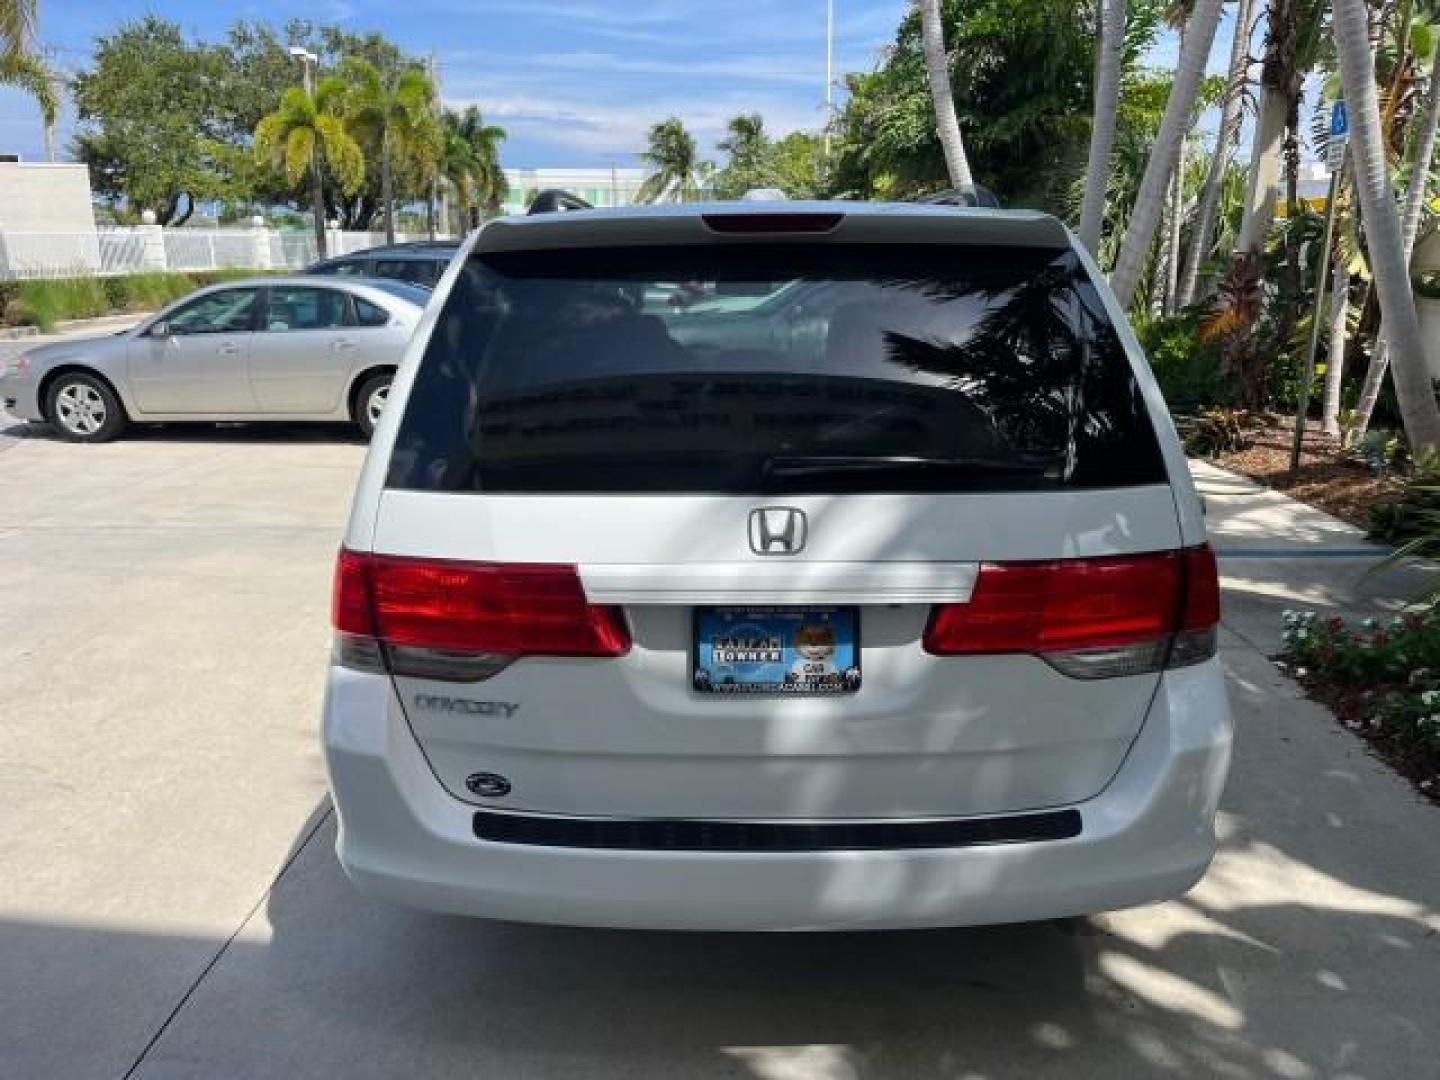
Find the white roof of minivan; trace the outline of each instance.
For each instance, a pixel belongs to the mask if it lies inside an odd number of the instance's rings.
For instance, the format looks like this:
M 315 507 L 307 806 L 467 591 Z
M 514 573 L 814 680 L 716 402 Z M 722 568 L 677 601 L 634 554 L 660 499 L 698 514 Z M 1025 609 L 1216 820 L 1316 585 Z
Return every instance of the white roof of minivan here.
M 926 204 L 835 201 L 686 203 L 561 212 L 499 218 L 482 227 L 474 249 L 482 252 L 624 245 L 707 243 L 805 242 L 972 244 L 1067 249 L 1072 239 L 1063 222 L 1040 211 L 956 207 Z M 805 228 L 805 218 L 816 224 L 836 215 L 839 219 L 832 228 Z

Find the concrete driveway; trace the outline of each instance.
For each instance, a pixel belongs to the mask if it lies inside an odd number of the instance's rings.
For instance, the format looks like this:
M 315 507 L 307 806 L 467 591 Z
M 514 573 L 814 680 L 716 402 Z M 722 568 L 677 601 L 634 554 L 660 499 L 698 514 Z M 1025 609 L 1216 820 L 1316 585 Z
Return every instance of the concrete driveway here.
M 338 871 L 315 731 L 326 647 L 329 571 L 363 448 L 345 432 L 291 428 L 159 429 L 107 447 L 71 447 L 31 433 L 0 437 L 0 1073 L 25 1080 L 137 1077 L 665 1077 L 838 1078 L 1155 1076 L 1413 1078 L 1440 1076 L 1440 819 L 1266 661 L 1282 606 L 1381 604 L 1401 583 L 1358 582 L 1371 557 L 1355 534 L 1224 474 L 1203 474 L 1228 587 L 1224 653 L 1239 723 L 1235 769 L 1223 810 L 1223 851 L 1205 882 L 1175 903 L 1069 923 L 905 934 L 745 936 L 606 932 L 506 925 L 414 914 L 360 898 Z

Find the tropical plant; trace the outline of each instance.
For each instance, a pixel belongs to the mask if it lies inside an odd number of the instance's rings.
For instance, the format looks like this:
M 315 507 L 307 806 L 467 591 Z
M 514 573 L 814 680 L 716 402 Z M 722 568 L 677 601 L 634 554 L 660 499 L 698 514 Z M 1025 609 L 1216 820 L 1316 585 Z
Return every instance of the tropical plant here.
M 945 45 L 939 0 L 916 0 L 921 17 L 923 54 L 932 103 L 936 118 L 938 134 L 945 160 L 951 186 L 972 185 L 973 181 L 952 93 L 948 56 Z
M 963 58 L 964 75 L 950 84 L 957 111 L 964 120 L 964 139 L 975 179 L 996 192 L 1004 203 L 1065 212 L 1074 183 L 1083 174 L 1091 127 L 1095 32 L 1092 4 L 1064 0 L 941 0 L 945 39 L 952 57 Z M 826 174 L 831 194 L 863 198 L 905 198 L 951 185 L 938 133 L 924 59 L 920 13 L 912 7 L 901 21 L 894 40 L 873 72 L 846 77 L 848 96 L 831 129 L 833 153 Z M 1131 0 L 1124 49 L 1125 71 L 1132 71 L 1154 36 L 1157 0 Z
M 322 80 L 312 93 L 305 88 L 291 87 L 285 91 L 277 109 L 260 120 L 254 132 L 253 148 L 257 161 L 282 170 L 291 187 L 298 187 L 308 175 L 318 254 L 327 254 L 322 171 L 327 171 L 349 194 L 358 190 L 364 178 L 364 158 L 360 148 L 347 129 L 338 111 L 347 89 L 342 80 L 332 76 Z
M 47 151 L 51 144 L 52 133 L 59 109 L 59 99 L 56 75 L 41 58 L 26 52 L 0 52 L 0 86 L 11 86 L 21 90 L 33 98 L 39 107 L 46 134 Z
M 696 141 L 678 118 L 671 117 L 651 127 L 648 134 L 648 148 L 639 156 L 653 170 L 637 191 L 636 200 L 642 203 L 653 203 L 664 200 L 681 202 L 698 200 L 711 170 L 710 164 L 699 159 Z
M 737 198 L 749 189 L 772 186 L 770 176 L 773 145 L 764 129 L 763 119 L 758 112 L 734 116 L 727 124 L 727 136 L 718 142 L 717 147 L 728 156 L 728 161 L 714 176 L 714 188 L 717 196 L 725 199 Z
M 417 63 L 405 63 L 383 70 L 364 58 L 350 57 L 341 64 L 340 77 L 344 81 L 343 110 L 354 136 L 377 149 L 381 172 L 381 198 L 387 243 L 395 242 L 395 173 L 399 164 L 430 175 L 441 153 L 442 133 L 434 114 L 435 87 L 425 69 Z
M 1368 10 L 1363 0 L 1335 0 L 1333 22 L 1342 82 L 1352 121 L 1352 149 L 1357 190 L 1369 245 L 1371 267 L 1391 350 L 1394 382 L 1405 431 L 1415 458 L 1440 450 L 1440 415 L 1426 366 L 1421 331 L 1410 284 L 1402 230 L 1393 199 L 1375 81 L 1375 66 L 1370 48 Z
M 18 55 L 31 53 L 38 18 L 37 0 L 0 0 L 0 59 L 10 59 Z
M 1188 306 L 1194 299 L 1202 261 L 1210 248 L 1234 148 L 1240 133 L 1243 107 L 1248 85 L 1249 47 L 1258 9 L 1258 0 L 1237 0 L 1236 23 L 1215 145 L 1196 212 L 1176 298 L 1178 307 Z
M 441 114 L 442 146 L 437 164 L 441 174 L 456 193 L 461 233 L 477 226 L 481 212 L 493 213 L 508 192 L 508 183 L 499 162 L 499 144 L 507 135 L 503 128 L 485 123 L 478 107 L 472 105 L 459 112 L 447 108 Z
M 1111 279 L 1111 286 L 1123 306 L 1130 305 L 1159 222 L 1170 178 L 1178 163 L 1184 138 L 1192 122 L 1192 114 L 1219 17 L 1221 0 L 1197 0 L 1186 29 L 1174 81 L 1156 140 L 1146 167 Z
M 1078 228 L 1079 239 L 1092 254 L 1098 255 L 1118 117 L 1127 9 L 1127 0 L 1100 0 L 1103 8 L 1096 65 L 1092 132 L 1084 177 L 1084 190 Z
M 1402 225 L 1403 256 L 1408 267 L 1412 255 L 1425 202 L 1440 128 L 1440 42 L 1431 48 L 1429 88 L 1421 114 L 1417 118 L 1410 178 L 1407 186 Z M 1357 405 L 1357 426 L 1362 433 L 1368 426 L 1390 362 L 1388 337 L 1382 324 Z

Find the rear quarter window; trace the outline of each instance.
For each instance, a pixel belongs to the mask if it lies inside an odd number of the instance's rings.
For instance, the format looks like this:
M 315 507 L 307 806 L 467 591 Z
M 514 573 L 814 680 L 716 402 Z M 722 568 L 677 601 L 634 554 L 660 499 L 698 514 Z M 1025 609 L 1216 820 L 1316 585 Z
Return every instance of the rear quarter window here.
M 1164 466 L 1145 404 L 1099 295 L 1072 252 L 991 247 L 789 244 L 517 252 L 472 255 L 446 300 L 409 396 L 387 475 L 391 487 L 512 492 L 676 492 L 745 494 L 1058 490 L 1164 483 Z

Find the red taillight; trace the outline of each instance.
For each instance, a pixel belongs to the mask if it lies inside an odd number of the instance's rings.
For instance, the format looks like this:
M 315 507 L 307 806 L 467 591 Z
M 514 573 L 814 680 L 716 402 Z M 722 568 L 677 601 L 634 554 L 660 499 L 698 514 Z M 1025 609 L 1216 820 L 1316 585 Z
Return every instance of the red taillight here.
M 942 655 L 1011 653 L 1043 653 L 1120 646 L 1166 638 L 1178 631 L 1206 629 L 1218 621 L 1218 597 L 1213 556 L 1207 546 L 1183 551 L 1084 559 L 982 564 L 970 602 L 936 606 L 923 638 L 926 651 Z
M 1185 580 L 1185 598 L 1180 620 L 1180 631 L 1198 631 L 1211 629 L 1220 622 L 1220 595 L 1217 564 L 1213 550 L 1206 544 L 1184 550 Z
M 501 655 L 619 656 L 627 652 L 631 641 L 620 610 L 588 603 L 575 566 L 554 564 L 490 564 L 368 555 L 342 550 L 337 566 L 333 610 L 336 631 L 375 637 L 390 645 Z

